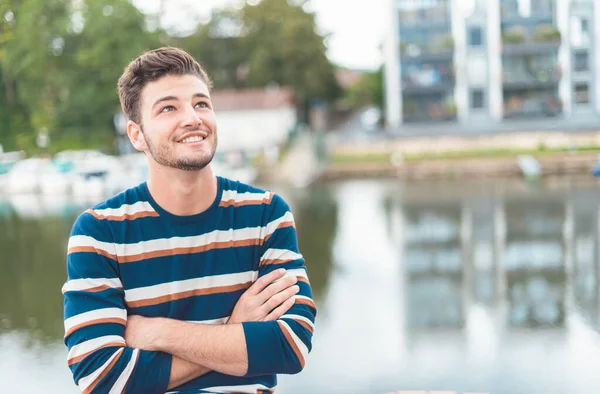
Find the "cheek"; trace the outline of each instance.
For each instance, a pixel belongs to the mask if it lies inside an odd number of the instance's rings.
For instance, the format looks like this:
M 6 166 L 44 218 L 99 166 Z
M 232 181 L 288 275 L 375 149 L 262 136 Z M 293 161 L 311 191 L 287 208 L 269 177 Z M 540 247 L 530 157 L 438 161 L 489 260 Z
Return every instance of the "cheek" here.
M 212 113 L 208 114 L 205 116 L 203 118 L 204 123 L 212 130 L 214 130 L 216 125 L 216 118 L 214 112 L 210 112 Z

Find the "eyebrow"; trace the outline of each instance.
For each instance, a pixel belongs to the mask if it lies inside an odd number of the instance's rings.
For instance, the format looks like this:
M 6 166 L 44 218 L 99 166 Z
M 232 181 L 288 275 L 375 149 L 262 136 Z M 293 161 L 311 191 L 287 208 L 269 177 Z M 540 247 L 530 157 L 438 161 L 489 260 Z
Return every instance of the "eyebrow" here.
M 153 104 L 152 108 L 154 108 L 161 103 L 167 101 L 178 101 L 179 99 L 178 97 L 174 96 L 166 96 L 159 99 Z M 210 97 L 203 93 L 197 93 L 192 96 L 195 98 L 203 98 L 211 100 L 210 99 Z

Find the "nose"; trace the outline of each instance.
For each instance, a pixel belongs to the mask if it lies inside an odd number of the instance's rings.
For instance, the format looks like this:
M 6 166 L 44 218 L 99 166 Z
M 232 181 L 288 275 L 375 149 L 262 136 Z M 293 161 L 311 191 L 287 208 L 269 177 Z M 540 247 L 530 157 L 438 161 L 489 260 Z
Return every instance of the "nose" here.
M 202 124 L 202 120 L 196 110 L 191 105 L 185 107 L 185 109 L 182 120 L 182 127 L 187 128 L 194 128 L 198 127 Z

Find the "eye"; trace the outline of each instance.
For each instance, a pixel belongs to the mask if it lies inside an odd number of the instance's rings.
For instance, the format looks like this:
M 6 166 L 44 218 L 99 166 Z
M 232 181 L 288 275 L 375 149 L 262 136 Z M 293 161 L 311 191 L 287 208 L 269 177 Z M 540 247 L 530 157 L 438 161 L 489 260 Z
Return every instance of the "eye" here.
M 174 106 L 164 106 L 166 107 L 162 108 L 160 112 L 163 113 L 170 112 L 176 109 L 175 108 Z
M 209 108 L 209 107 L 208 103 L 201 101 L 202 102 L 198 102 L 195 106 L 197 108 Z

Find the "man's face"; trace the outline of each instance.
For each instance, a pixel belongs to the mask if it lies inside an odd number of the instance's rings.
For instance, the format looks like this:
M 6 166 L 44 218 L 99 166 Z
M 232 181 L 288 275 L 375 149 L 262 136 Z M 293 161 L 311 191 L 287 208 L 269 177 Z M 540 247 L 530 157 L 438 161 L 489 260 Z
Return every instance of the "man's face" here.
M 168 76 L 147 84 L 143 89 L 141 95 L 140 112 L 142 124 L 139 125 L 147 154 L 157 163 L 163 166 L 190 171 L 201 170 L 211 162 L 215 154 L 218 141 L 215 116 L 210 98 L 208 87 L 199 77 L 192 75 Z

